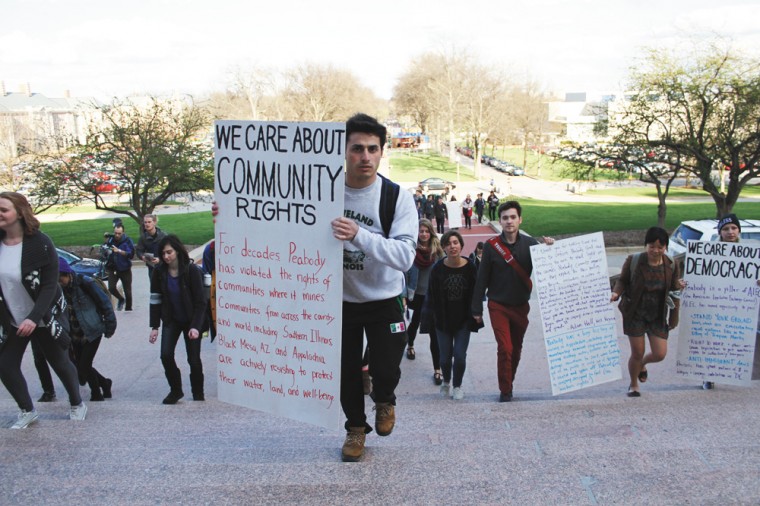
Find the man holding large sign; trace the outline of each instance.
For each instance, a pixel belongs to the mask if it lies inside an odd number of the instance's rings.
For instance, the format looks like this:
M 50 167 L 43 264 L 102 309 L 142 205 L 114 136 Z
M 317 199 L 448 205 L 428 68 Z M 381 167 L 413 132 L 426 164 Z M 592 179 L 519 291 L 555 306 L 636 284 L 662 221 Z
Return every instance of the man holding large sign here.
M 513 384 L 520 359 L 524 337 L 528 327 L 529 301 L 533 286 L 530 278 L 533 268 L 530 247 L 539 243 L 535 238 L 520 233 L 520 225 L 522 221 L 522 208 L 518 201 L 507 201 L 499 206 L 498 214 L 503 233 L 490 239 L 485 243 L 477 280 L 471 305 L 472 314 L 476 321 L 482 322 L 484 296 L 487 290 L 489 313 L 497 345 L 497 371 L 500 393 L 499 402 L 511 402 L 513 395 Z M 554 238 L 543 237 L 544 243 L 551 246 L 554 242 Z
M 400 378 L 400 362 L 407 339 L 402 308 L 403 273 L 411 267 L 416 249 L 417 213 L 411 195 L 377 173 L 386 140 L 386 128 L 369 115 L 357 114 L 346 122 L 345 205 L 343 215 L 331 222 L 333 236 L 344 243 L 344 261 L 341 354 L 341 405 L 346 416 L 347 435 L 342 451 L 343 461 L 357 461 L 363 456 L 365 437 L 373 428 L 366 423 L 362 374 L 363 339 L 366 334 L 370 352 L 369 371 L 373 378 L 373 396 L 376 414 L 375 425 L 379 436 L 389 436 L 395 424 L 395 390 Z M 336 185 L 342 172 L 333 170 L 329 162 L 301 164 L 301 176 L 287 176 L 287 185 L 283 185 L 281 165 L 273 161 L 270 176 L 258 177 L 266 170 L 267 164 L 252 164 L 235 153 L 244 147 L 284 153 L 290 144 L 303 150 L 305 135 L 293 137 L 287 130 L 292 127 L 299 133 L 300 125 L 226 125 L 222 121 L 217 127 L 217 189 L 223 194 L 249 187 L 266 192 L 277 190 L 297 193 L 304 202 L 279 202 L 250 199 L 250 203 L 238 196 L 231 217 L 287 221 L 291 225 L 312 225 L 320 221 L 315 203 L 323 200 L 335 202 Z M 309 146 L 321 145 L 317 153 L 340 154 L 334 141 L 344 132 L 329 124 L 320 135 L 317 128 L 309 124 Z M 291 242 L 287 258 L 320 271 L 327 265 L 326 257 L 316 248 L 316 257 L 304 248 L 302 257 L 298 246 Z M 336 292 L 327 290 L 329 277 L 306 272 L 297 277 L 307 286 L 320 280 L 324 286 L 308 295 L 319 307 Z M 304 340 L 331 348 L 334 342 L 311 329 L 311 338 L 301 332 L 284 332 L 287 339 Z M 281 255 L 267 246 L 249 250 L 246 242 L 246 256 L 278 262 Z M 231 357 L 220 354 L 220 391 L 238 379 L 224 376 L 223 368 L 232 364 Z M 232 177 L 226 186 L 219 183 L 223 167 L 238 167 L 237 160 L 244 177 Z M 272 268 L 251 265 L 244 266 L 249 276 L 272 279 Z M 234 304 L 232 309 L 270 318 L 269 305 L 265 316 L 256 305 Z M 334 322 L 334 314 L 309 312 L 309 322 Z M 220 332 L 219 344 L 231 354 L 238 346 L 236 340 L 226 341 Z M 312 380 L 332 380 L 335 376 L 326 371 L 312 371 Z M 260 334 L 277 336 L 279 330 L 262 325 L 252 330 Z M 293 375 L 295 385 L 296 372 L 286 364 L 278 364 L 275 373 Z M 317 360 L 325 357 L 307 350 L 297 355 L 300 360 Z M 311 394 L 322 400 L 333 401 L 329 393 L 312 388 Z M 291 409 L 285 415 L 312 422 L 309 416 Z M 289 388 L 286 397 L 280 384 L 278 391 L 285 399 L 299 397 L 295 388 Z M 245 360 L 246 367 L 266 369 L 267 363 Z M 273 317 L 291 316 L 298 322 L 299 314 L 273 310 Z M 275 296 L 296 298 L 296 291 L 276 290 Z M 291 280 L 294 276 L 281 268 L 279 278 Z M 215 205 L 211 213 L 222 218 L 222 205 Z M 220 232 L 217 241 L 218 254 L 224 254 Z M 218 301 L 219 321 L 223 320 L 224 304 Z M 220 147 L 222 140 L 232 153 L 225 155 Z M 264 135 L 255 135 L 256 127 L 267 130 Z M 260 353 L 260 346 L 270 347 L 262 341 L 253 352 Z M 253 295 L 265 297 L 267 293 L 259 290 Z M 290 163 L 285 173 L 298 168 Z M 226 271 L 219 260 L 216 270 Z M 219 133 L 225 126 L 229 129 L 223 136 Z M 257 388 L 255 379 L 247 382 Z M 315 242 L 321 239 L 312 235 L 310 239 Z M 298 375 L 309 374 L 299 368 Z M 315 200 L 304 199 L 307 193 Z
M 378 176 L 377 171 L 386 141 L 386 128 L 369 115 L 357 114 L 346 122 L 346 153 L 345 206 L 344 216 L 332 221 L 333 235 L 344 244 L 344 275 L 341 380 L 341 404 L 347 419 L 345 426 L 347 434 L 342 450 L 343 461 L 356 461 L 362 458 L 366 434 L 373 430 L 366 422 L 362 376 L 363 337 L 366 333 L 369 350 L 369 370 L 373 383 L 372 397 L 376 404 L 375 427 L 379 436 L 389 436 L 395 424 L 395 389 L 400 379 L 400 364 L 407 339 L 402 308 L 403 273 L 411 267 L 415 254 L 418 222 L 416 209 L 411 195 L 386 179 Z
M 331 237 L 331 219 L 343 210 L 345 146 L 345 125 L 341 123 L 301 123 L 218 121 L 215 125 L 215 191 L 219 205 L 216 223 L 215 253 L 217 324 L 217 367 L 219 399 L 325 427 L 339 426 L 341 287 L 340 245 Z

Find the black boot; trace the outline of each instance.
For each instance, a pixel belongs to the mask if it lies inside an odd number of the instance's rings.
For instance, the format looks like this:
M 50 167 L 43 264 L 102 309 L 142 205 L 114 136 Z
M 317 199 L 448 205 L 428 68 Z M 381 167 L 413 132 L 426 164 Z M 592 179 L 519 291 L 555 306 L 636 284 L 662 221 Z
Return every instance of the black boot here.
M 172 390 L 163 400 L 163 404 L 170 405 L 176 404 L 185 394 L 181 391 L 176 391 Z
M 178 368 L 171 370 L 165 370 L 165 374 L 170 387 L 170 392 L 163 401 L 163 404 L 176 404 L 176 402 L 184 396 L 182 385 L 181 374 Z
M 202 372 L 196 373 L 191 372 L 190 377 L 191 387 L 193 396 L 193 400 L 198 401 L 205 401 L 204 390 L 204 376 Z

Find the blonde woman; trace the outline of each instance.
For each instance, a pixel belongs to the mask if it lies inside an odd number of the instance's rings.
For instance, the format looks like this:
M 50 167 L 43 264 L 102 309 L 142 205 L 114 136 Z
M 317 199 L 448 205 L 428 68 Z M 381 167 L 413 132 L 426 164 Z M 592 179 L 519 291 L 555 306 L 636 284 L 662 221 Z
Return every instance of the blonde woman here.
M 414 344 L 417 332 L 420 326 L 422 309 L 428 287 L 430 273 L 434 264 L 443 257 L 444 253 L 432 222 L 427 219 L 420 219 L 415 259 L 412 267 L 407 273 L 408 307 L 414 311 L 408 330 L 408 338 L 407 359 L 415 360 L 416 354 L 414 348 Z M 430 349 L 432 357 L 434 370 L 433 380 L 436 385 L 441 385 L 443 378 L 440 363 L 440 356 L 436 332 L 434 326 L 428 329 L 424 327 L 419 331 L 430 334 Z

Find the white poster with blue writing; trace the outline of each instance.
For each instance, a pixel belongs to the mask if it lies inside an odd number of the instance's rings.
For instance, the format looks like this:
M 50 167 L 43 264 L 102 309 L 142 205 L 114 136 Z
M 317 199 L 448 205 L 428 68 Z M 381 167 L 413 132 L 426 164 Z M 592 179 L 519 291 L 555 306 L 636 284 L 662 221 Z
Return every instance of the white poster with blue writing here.
M 219 206 L 215 230 L 217 326 L 216 350 L 218 395 L 220 400 L 330 428 L 340 428 L 340 370 L 342 303 L 342 272 L 343 244 L 332 236 L 331 220 L 343 215 L 344 195 L 345 124 L 341 123 L 304 123 L 217 121 L 214 126 L 215 158 L 215 198 Z
M 620 365 L 620 352 L 617 342 L 614 306 L 610 302 L 610 285 L 603 236 L 601 232 L 557 241 L 552 246 L 538 245 L 530 247 L 534 269 L 533 273 L 541 314 L 553 395 L 557 395 L 619 379 L 622 375 Z
M 677 374 L 717 383 L 750 386 L 758 320 L 758 304 L 760 292 L 757 282 L 760 266 L 760 247 L 755 243 L 736 243 L 689 241 L 684 265 L 684 279 L 688 284 L 681 297 L 680 326 L 677 359 Z

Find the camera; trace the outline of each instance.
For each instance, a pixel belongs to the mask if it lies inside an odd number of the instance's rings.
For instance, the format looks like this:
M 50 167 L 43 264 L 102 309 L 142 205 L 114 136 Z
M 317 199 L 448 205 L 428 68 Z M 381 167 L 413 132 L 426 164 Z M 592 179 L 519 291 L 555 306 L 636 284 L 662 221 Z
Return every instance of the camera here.
M 106 239 L 110 239 L 114 237 L 114 235 L 113 233 L 105 232 L 103 235 L 104 238 Z

